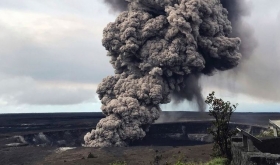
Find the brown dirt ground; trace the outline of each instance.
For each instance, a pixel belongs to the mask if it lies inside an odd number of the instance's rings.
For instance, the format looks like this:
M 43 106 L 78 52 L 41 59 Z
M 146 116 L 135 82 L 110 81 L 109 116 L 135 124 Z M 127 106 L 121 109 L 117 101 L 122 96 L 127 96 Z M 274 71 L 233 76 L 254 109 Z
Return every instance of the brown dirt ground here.
M 129 165 L 151 165 L 155 162 L 155 158 L 159 156 L 159 164 L 173 164 L 179 160 L 186 161 L 201 162 L 205 162 L 211 159 L 210 155 L 212 152 L 212 144 L 203 144 L 205 145 L 185 146 L 180 146 L 176 147 L 168 146 L 139 146 L 123 148 L 87 148 L 81 147 L 61 152 L 56 152 L 56 148 L 46 147 L 34 147 L 28 146 L 24 147 L 4 148 L 0 149 L 0 165 L 9 165 L 11 164 L 16 165 L 108 165 L 111 163 L 118 161 L 125 161 Z M 87 158 L 90 152 L 93 154 L 95 158 Z

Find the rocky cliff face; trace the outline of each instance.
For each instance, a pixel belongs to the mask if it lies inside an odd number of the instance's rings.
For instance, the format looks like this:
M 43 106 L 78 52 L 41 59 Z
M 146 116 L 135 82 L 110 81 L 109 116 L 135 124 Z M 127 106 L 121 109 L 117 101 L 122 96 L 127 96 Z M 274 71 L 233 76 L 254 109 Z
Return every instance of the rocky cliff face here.
M 180 145 L 182 146 L 191 144 L 194 145 L 194 144 L 211 143 L 212 141 L 212 136 L 207 133 L 207 128 L 211 126 L 211 121 L 210 120 L 206 121 L 194 121 L 182 122 L 160 123 L 151 125 L 147 133 L 146 137 L 141 140 L 133 141 L 129 145 L 150 145 L 169 146 Z M 83 142 L 83 135 L 92 129 L 87 127 L 85 128 L 81 128 L 47 131 L 39 131 L 31 133 L 25 133 L 11 136 L 7 139 L 2 144 L 6 145 L 7 144 L 11 146 L 33 145 L 38 146 L 44 146 L 75 147 L 82 146 Z M 233 128 L 238 127 L 248 131 L 254 134 L 259 134 L 263 127 L 232 123 L 231 125 Z

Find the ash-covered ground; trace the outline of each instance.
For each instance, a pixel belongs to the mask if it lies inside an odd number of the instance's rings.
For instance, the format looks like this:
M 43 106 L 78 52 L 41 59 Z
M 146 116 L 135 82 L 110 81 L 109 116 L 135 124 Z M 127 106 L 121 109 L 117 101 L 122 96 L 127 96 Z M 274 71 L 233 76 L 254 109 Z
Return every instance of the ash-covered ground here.
M 65 113 L 43 114 L 8 114 L 0 115 L 0 164 L 73 164 L 108 164 L 118 160 L 125 161 L 129 164 L 149 164 L 154 161 L 156 156 L 162 156 L 161 163 L 173 163 L 181 157 L 190 161 L 206 161 L 210 159 L 211 149 L 211 138 L 207 133 L 207 129 L 211 124 L 211 119 L 206 113 L 194 112 L 162 112 L 161 118 L 155 124 L 151 125 L 146 137 L 140 141 L 131 142 L 131 147 L 119 148 L 86 148 L 81 146 L 85 133 L 95 127 L 99 120 L 104 117 L 101 113 Z M 280 113 L 234 113 L 232 117 L 232 127 L 240 127 L 248 130 L 255 134 L 268 125 L 268 119 L 280 119 Z M 89 160 L 87 157 L 90 152 L 95 156 Z

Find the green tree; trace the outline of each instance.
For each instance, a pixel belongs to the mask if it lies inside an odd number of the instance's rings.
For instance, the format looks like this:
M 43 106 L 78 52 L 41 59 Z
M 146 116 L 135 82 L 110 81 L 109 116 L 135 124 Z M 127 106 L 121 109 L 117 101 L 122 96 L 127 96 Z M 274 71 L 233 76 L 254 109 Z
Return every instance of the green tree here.
M 227 158 L 229 161 L 229 163 L 232 159 L 231 148 L 231 137 L 237 133 L 237 131 L 232 129 L 230 129 L 230 120 L 232 113 L 236 110 L 237 104 L 232 105 L 229 101 L 226 102 L 221 99 L 219 99 L 214 96 L 215 92 L 211 92 L 213 93 L 210 93 L 205 102 L 209 105 L 209 115 L 215 118 L 214 122 L 213 120 L 212 126 L 208 129 L 209 133 L 213 135 L 214 144 L 213 147 L 213 156 L 216 157 L 223 157 Z

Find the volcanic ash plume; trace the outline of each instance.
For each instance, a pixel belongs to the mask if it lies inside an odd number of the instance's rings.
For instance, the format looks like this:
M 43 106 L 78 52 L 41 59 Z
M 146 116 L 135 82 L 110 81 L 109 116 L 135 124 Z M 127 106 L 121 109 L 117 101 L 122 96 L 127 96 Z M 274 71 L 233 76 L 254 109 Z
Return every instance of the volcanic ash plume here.
M 226 70 L 235 67 L 239 62 L 241 54 L 237 52 L 241 41 L 239 38 L 230 38 L 228 37 L 232 30 L 230 21 L 227 18 L 228 11 L 222 7 L 219 0 L 128 0 L 128 11 L 122 12 L 118 17 L 114 23 L 109 23 L 104 30 L 103 46 L 108 50 L 108 54 L 111 58 L 111 63 L 115 70 L 115 75 L 105 78 L 98 88 L 97 92 L 102 103 L 102 110 L 106 117 L 100 120 L 95 129 L 85 135 L 85 146 L 94 147 L 127 146 L 130 142 L 144 137 L 149 125 L 159 118 L 161 110 L 159 104 L 169 103 L 171 99 L 170 95 L 181 94 L 185 92 L 191 95 L 192 90 L 188 91 L 183 91 L 198 87 L 188 81 L 199 77 L 200 74 L 210 74 L 216 70 Z M 191 84 L 191 88 L 187 86 Z M 189 99 L 193 97 L 185 97 Z
M 102 0 L 111 7 L 110 11 L 113 12 L 122 11 L 127 10 L 127 8 L 128 2 L 124 0 Z

